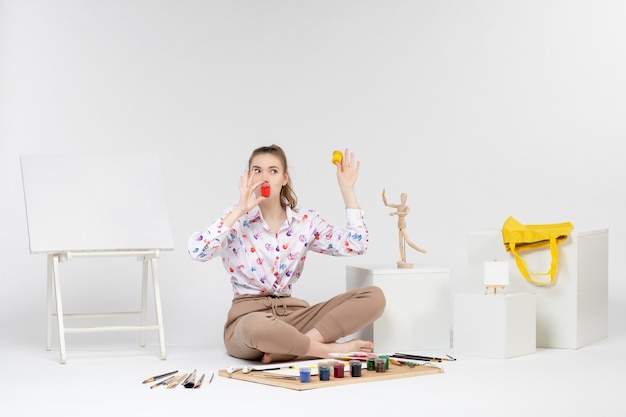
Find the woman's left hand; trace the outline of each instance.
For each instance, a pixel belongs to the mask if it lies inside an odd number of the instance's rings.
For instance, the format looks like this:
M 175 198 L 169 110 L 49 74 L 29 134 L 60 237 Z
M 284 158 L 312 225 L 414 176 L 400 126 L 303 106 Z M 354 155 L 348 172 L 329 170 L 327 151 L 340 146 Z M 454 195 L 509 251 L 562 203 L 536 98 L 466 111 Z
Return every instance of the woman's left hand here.
M 344 190 L 348 188 L 353 188 L 355 184 L 358 177 L 360 166 L 360 161 L 356 160 L 353 153 L 346 148 L 341 162 L 336 162 L 337 169 L 337 173 L 336 173 L 340 188 Z

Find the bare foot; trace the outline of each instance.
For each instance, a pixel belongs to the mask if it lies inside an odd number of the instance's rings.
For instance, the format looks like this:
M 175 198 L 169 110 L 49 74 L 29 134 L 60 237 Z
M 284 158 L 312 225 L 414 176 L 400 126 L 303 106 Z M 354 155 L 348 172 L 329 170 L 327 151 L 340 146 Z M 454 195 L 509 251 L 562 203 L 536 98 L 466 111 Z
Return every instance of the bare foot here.
M 287 362 L 292 361 L 298 357 L 296 355 L 282 354 L 277 354 L 265 353 L 261 359 L 261 363 L 266 364 L 268 364 L 274 362 Z
M 311 340 L 311 344 L 307 356 L 322 358 L 331 358 L 331 353 L 365 352 L 368 353 L 373 351 L 375 345 L 370 341 L 366 341 L 359 339 L 353 339 L 348 341 L 340 343 L 335 342 L 329 343 L 324 343 L 313 340 Z
M 340 352 L 344 353 L 349 352 L 372 352 L 374 348 L 374 344 L 370 341 L 366 341 L 359 339 L 354 339 L 341 343 L 334 343 L 328 344 L 336 346 L 340 350 L 336 350 L 333 352 Z
M 374 346 L 373 342 L 359 339 L 352 339 L 348 341 L 339 343 L 335 342 L 327 343 L 317 329 L 314 328 L 305 333 L 310 339 L 310 343 L 309 350 L 304 357 L 322 358 L 327 359 L 332 358 L 331 353 L 365 352 L 366 353 L 373 352 Z M 273 355 L 270 353 L 265 353 L 260 362 L 267 365 L 273 361 L 277 362 L 293 360 L 295 356 L 277 355 Z

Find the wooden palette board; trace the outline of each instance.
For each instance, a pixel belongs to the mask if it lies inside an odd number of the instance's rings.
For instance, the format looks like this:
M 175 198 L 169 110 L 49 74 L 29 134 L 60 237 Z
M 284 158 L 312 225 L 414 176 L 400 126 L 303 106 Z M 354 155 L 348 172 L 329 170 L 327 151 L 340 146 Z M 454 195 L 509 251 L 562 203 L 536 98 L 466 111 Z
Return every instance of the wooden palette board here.
M 225 370 L 219 370 L 218 375 L 222 377 L 257 383 L 267 385 L 291 389 L 301 391 L 320 388 L 352 384 L 378 381 L 443 373 L 444 369 L 434 366 L 421 364 L 414 367 L 402 366 L 390 364 L 389 369 L 384 372 L 367 371 L 366 368 L 362 370 L 361 377 L 351 377 L 348 371 L 343 378 L 334 378 L 331 371 L 331 375 L 329 381 L 319 381 L 319 375 L 311 375 L 310 382 L 302 383 L 298 379 L 287 379 L 278 377 L 274 374 L 260 371 L 256 371 L 245 374 L 240 371 L 230 374 Z

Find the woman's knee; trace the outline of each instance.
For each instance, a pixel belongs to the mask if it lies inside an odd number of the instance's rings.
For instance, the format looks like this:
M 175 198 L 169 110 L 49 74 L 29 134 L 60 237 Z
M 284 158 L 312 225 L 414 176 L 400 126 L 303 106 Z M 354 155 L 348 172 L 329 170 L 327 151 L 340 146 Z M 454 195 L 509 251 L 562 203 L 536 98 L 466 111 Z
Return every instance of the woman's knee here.
M 369 300 L 368 305 L 370 305 L 372 309 L 376 311 L 379 315 L 382 314 L 386 306 L 386 298 L 384 293 L 380 287 L 376 286 L 370 286 L 362 288 L 366 293 Z
M 248 335 L 249 338 L 255 340 L 258 334 L 266 331 L 266 326 L 264 325 L 267 321 L 264 315 L 254 314 L 256 313 L 251 313 L 242 317 L 237 324 L 237 333 L 242 334 Z

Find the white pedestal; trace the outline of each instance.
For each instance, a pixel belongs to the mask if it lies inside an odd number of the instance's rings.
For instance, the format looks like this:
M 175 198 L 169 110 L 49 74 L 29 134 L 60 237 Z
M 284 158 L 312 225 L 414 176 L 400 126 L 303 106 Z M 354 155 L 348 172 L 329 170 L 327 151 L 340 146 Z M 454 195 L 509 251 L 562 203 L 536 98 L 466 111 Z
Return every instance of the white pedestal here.
M 456 355 L 474 356 L 494 358 L 509 358 L 534 353 L 536 349 L 536 294 L 522 293 L 507 294 L 461 293 L 454 296 L 453 325 L 453 347 Z
M 387 303 L 383 315 L 371 325 L 356 334 L 357 336 L 374 342 L 377 353 L 424 350 L 450 349 L 450 318 L 451 312 L 450 301 L 449 278 L 450 272 L 449 268 L 416 265 L 412 268 L 398 268 L 394 265 L 390 266 L 360 267 L 346 266 L 346 290 L 372 285 L 380 287 L 385 294 Z
M 519 271 L 512 255 L 505 250 L 500 230 L 468 232 L 468 291 L 483 291 L 483 262 L 495 259 L 509 262 L 510 277 L 507 292 L 521 292 L 536 293 L 537 313 L 536 335 L 537 347 L 575 349 L 608 337 L 608 228 L 590 231 L 575 231 L 567 239 L 558 245 L 559 255 L 556 280 L 552 286 L 538 286 L 527 281 Z M 521 252 L 531 271 L 545 272 L 549 269 L 550 261 L 549 249 Z

